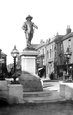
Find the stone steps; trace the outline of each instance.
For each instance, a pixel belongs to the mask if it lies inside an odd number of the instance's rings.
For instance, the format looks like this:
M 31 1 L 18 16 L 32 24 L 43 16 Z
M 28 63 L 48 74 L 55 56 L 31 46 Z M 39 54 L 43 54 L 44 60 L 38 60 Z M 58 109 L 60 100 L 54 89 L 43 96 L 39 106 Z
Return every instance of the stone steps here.
M 65 98 L 61 97 L 54 98 L 51 96 L 47 96 L 49 97 L 25 97 L 24 99 L 24 103 L 43 103 L 54 102 L 61 101 L 65 101 Z
M 45 92 L 43 91 L 41 92 L 23 92 L 23 98 L 30 97 L 34 98 L 35 97 L 47 97 L 52 95 L 52 92 L 50 91 L 47 92 L 46 90 Z

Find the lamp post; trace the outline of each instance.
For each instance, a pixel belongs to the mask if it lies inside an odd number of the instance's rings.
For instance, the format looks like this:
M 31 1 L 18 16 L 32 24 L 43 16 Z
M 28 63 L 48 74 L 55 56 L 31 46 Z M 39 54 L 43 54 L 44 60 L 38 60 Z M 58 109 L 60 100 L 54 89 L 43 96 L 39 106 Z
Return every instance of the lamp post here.
M 68 70 L 69 68 L 68 63 L 69 65 L 69 61 L 71 54 L 71 53 L 68 47 L 67 50 L 65 54 L 64 54 L 66 59 L 67 65 L 67 75 L 69 75 L 69 71 Z
M 16 45 L 15 44 L 13 51 L 12 49 L 11 55 L 14 59 L 14 77 L 13 78 L 15 83 L 16 81 L 16 59 L 19 53 L 20 52 L 16 49 Z

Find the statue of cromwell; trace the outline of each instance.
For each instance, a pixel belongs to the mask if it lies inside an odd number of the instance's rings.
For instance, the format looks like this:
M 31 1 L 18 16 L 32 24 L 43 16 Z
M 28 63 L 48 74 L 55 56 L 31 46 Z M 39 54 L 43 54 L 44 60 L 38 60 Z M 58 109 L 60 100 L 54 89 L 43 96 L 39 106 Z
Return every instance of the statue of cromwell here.
M 24 30 L 27 44 L 27 48 L 28 46 L 30 49 L 31 45 L 31 41 L 33 37 L 34 29 L 34 28 L 38 29 L 38 27 L 31 21 L 33 17 L 32 18 L 29 14 L 26 18 L 26 23 L 25 21 L 22 27 L 23 31 Z

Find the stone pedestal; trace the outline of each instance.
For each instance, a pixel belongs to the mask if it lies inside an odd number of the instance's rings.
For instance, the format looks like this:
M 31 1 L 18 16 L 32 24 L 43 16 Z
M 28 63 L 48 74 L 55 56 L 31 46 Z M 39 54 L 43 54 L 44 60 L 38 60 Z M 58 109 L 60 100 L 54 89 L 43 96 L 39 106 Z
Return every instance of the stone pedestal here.
M 73 100 L 73 83 L 60 83 L 60 96 L 61 96 L 68 100 Z
M 4 80 L 0 80 L 0 90 L 2 91 L 3 90 L 7 90 L 7 81 Z
M 25 48 L 23 52 L 22 52 L 20 56 L 21 56 L 21 65 L 22 71 L 27 71 L 27 72 L 35 74 L 36 72 L 36 57 L 38 54 L 38 52 L 34 50 L 26 48 Z
M 8 90 L 7 81 L 4 80 L 0 80 L 0 98 L 1 98 L 7 101 L 8 95 Z
M 23 85 L 23 92 L 32 92 L 43 91 L 43 89 L 41 81 L 39 77 L 40 76 L 37 76 L 27 72 L 23 72 L 19 78 L 20 83 Z
M 65 85 L 62 81 L 60 84 L 60 96 L 65 97 Z
M 11 104 L 16 103 L 14 104 L 23 103 L 23 86 L 20 84 L 10 84 L 12 85 L 8 85 L 8 89 L 9 97 L 9 103 Z
M 39 76 L 36 75 L 36 58 L 38 54 L 38 53 L 35 49 L 31 48 L 27 48 L 29 47 L 25 48 L 20 56 L 21 56 L 21 64 L 22 72 L 19 78 L 20 83 L 23 85 L 23 91 L 26 92 L 32 92 L 39 91 L 43 91 L 43 89 L 41 81 L 39 77 Z
M 22 56 L 21 59 L 22 71 L 27 71 L 31 73 L 34 73 L 35 75 L 36 71 L 36 57 L 32 56 L 34 57 L 30 56 Z

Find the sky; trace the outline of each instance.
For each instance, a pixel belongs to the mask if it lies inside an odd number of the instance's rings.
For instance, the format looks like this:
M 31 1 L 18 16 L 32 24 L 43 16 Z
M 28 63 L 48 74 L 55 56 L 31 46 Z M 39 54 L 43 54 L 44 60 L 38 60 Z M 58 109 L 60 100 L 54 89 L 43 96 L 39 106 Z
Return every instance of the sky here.
M 14 47 L 15 44 L 20 53 L 26 46 L 26 40 L 24 32 L 22 29 L 23 24 L 26 20 L 26 18 L 29 14 L 30 15 L 34 18 L 33 19 L 32 21 L 38 26 L 38 29 L 35 29 L 34 35 L 32 41 L 32 43 L 37 44 L 39 44 L 41 39 L 45 40 L 54 37 L 54 34 L 55 36 L 57 32 L 61 35 L 65 35 L 66 33 L 66 31 L 67 25 L 71 25 L 70 26 L 73 31 L 73 0 L 0 0 L 0 49 L 2 49 L 2 52 L 6 54 L 7 54 L 7 64 L 9 64 L 13 62 L 13 59 L 11 55 L 11 52 Z

